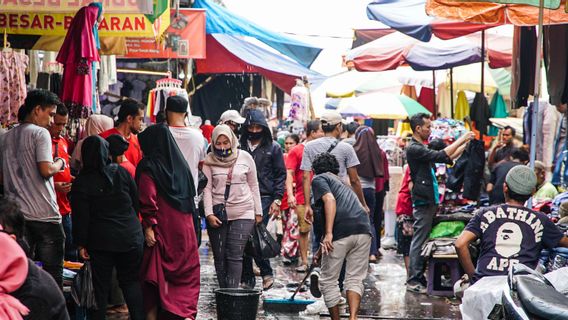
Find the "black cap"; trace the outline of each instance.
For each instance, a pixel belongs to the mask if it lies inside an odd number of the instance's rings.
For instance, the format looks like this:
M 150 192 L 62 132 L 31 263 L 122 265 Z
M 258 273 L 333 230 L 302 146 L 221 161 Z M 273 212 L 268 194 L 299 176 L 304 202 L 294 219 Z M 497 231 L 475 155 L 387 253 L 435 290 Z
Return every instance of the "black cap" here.
M 188 112 L 188 100 L 180 96 L 172 96 L 167 99 L 166 106 L 166 111 L 174 112 L 179 113 L 184 113 Z

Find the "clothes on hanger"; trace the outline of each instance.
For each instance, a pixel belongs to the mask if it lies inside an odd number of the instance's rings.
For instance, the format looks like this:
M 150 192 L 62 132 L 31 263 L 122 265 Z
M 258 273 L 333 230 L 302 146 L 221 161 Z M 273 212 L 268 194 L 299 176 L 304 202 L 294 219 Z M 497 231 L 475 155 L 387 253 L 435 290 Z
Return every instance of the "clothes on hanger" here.
M 191 116 L 191 110 L 189 104 L 189 97 L 187 91 L 181 87 L 181 81 L 176 79 L 169 78 L 166 78 L 156 81 L 157 84 L 155 89 L 150 90 L 148 94 L 148 99 L 146 111 L 146 116 L 150 121 L 155 124 L 157 115 L 161 112 L 165 112 L 165 108 L 167 99 L 172 96 L 181 96 L 185 98 L 188 102 L 187 111 L 189 116 Z
M 480 93 L 476 93 L 475 97 L 470 107 L 470 116 L 471 120 L 475 122 L 475 127 L 479 132 L 479 133 L 483 135 L 487 134 L 487 128 L 490 123 L 489 120 L 490 116 L 491 116 L 487 99 L 484 94 Z
M 4 50 L 0 52 L 0 126 L 6 126 L 18 122 L 17 115 L 19 108 L 23 104 L 27 94 L 25 75 L 25 71 L 29 63 L 29 59 L 24 53 L 13 50 Z
M 513 108 L 518 108 L 527 105 L 529 95 L 534 95 L 535 69 L 537 41 L 536 32 L 536 27 L 532 26 L 524 26 L 522 27 L 515 27 L 513 38 L 513 57 L 511 69 L 512 79 L 510 96 L 512 101 Z
M 508 117 L 508 114 L 505 101 L 498 91 L 493 95 L 490 105 L 490 110 L 491 118 L 504 118 Z M 498 136 L 499 129 L 492 124 L 489 129 L 488 135 L 494 137 Z
M 417 101 L 429 111 L 430 111 L 433 115 L 435 111 L 434 100 L 433 102 L 434 96 L 434 90 L 431 88 L 426 87 L 422 87 L 420 90 L 420 96 L 419 96 Z
M 555 106 L 559 106 L 568 102 L 568 25 L 561 24 L 559 25 L 551 25 L 543 27 L 544 34 L 543 43 L 543 57 L 545 64 L 547 81 L 547 85 L 549 96 L 549 102 Z
M 461 121 L 463 121 L 465 118 L 470 116 L 470 106 L 464 91 L 459 91 L 457 95 L 457 100 L 455 106 L 455 112 L 454 119 Z

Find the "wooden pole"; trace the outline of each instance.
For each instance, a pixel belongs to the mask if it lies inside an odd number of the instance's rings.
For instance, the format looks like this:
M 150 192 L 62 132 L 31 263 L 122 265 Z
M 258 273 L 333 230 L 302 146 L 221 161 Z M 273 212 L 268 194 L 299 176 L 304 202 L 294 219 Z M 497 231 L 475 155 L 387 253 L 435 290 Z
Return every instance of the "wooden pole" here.
M 451 103 L 451 118 L 453 119 L 455 115 L 454 110 L 454 96 L 453 77 L 453 68 L 450 68 L 450 85 Z
M 436 83 L 435 70 L 432 70 L 433 91 L 433 107 L 434 113 L 433 115 L 434 119 L 437 118 L 438 112 L 437 113 L 436 96 Z
M 482 30 L 481 33 L 481 91 L 480 91 L 483 95 L 484 93 L 484 83 L 485 79 L 484 79 L 485 59 L 485 30 Z

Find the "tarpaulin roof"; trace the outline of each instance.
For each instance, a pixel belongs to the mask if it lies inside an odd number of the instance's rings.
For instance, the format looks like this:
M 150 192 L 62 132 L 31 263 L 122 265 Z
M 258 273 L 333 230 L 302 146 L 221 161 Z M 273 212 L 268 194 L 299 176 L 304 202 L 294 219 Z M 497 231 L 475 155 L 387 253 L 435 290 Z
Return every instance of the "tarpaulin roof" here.
M 207 49 L 207 59 L 196 59 L 197 73 L 259 73 L 268 78 L 281 89 L 286 92 L 290 92 L 295 83 L 295 79 L 307 76 L 309 80 L 314 86 L 318 86 L 324 79 L 322 75 L 303 66 L 291 59 L 279 53 L 263 47 L 241 36 L 222 34 L 216 34 L 212 35 L 207 35 L 206 43 Z
M 248 20 L 233 13 L 219 5 L 206 0 L 196 0 L 192 8 L 202 8 L 207 10 L 206 34 L 221 34 L 239 36 L 247 36 L 255 38 L 298 62 L 305 67 L 309 67 L 317 57 L 322 49 L 296 40 L 266 29 Z
M 487 24 L 503 24 L 508 23 L 520 26 L 527 26 L 538 25 L 539 8 L 534 6 L 514 4 L 506 4 L 482 2 L 467 2 L 447 0 L 426 0 L 426 11 L 428 15 L 450 19 L 455 19 L 469 22 Z M 568 23 L 568 15 L 565 10 L 566 4 L 563 0 L 558 9 L 544 9 L 543 21 L 545 25 Z
M 481 61 L 481 53 L 480 42 L 475 35 L 448 40 L 442 40 L 434 38 L 426 44 L 401 33 L 393 33 L 350 51 L 345 59 L 352 62 L 358 71 L 381 71 L 395 69 L 401 65 L 408 64 L 415 70 L 440 70 Z M 492 36 L 492 40 L 488 38 L 488 54 L 491 67 L 496 68 L 510 66 L 512 54 L 512 39 L 506 37 Z M 504 42 L 510 43 L 508 47 L 503 45 Z M 497 43 L 492 50 L 492 43 Z
M 418 40 L 428 42 L 434 35 L 441 39 L 451 39 L 493 27 L 497 25 L 492 25 L 476 24 L 459 21 L 454 21 L 436 18 L 428 16 L 425 10 L 426 0 L 376 0 L 367 6 L 367 15 L 370 19 L 379 21 L 392 28 L 408 35 Z

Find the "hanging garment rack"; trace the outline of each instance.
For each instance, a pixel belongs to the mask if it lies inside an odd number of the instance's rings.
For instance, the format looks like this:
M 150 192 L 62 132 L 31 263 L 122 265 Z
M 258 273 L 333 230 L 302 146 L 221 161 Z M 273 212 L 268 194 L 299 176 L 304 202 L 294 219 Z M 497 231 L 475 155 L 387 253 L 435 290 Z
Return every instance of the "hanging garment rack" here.
M 3 38 L 3 47 L 2 52 L 4 52 L 8 53 L 12 52 L 11 44 L 8 42 L 7 31 L 8 30 L 4 29 Z
M 121 73 L 140 74 L 150 75 L 165 76 L 171 78 L 171 73 L 170 71 L 164 72 L 156 71 L 152 71 L 137 69 L 128 69 L 118 68 L 116 73 Z

